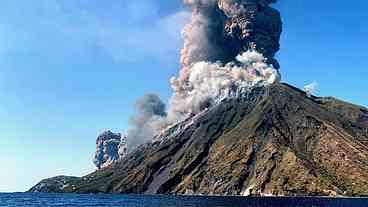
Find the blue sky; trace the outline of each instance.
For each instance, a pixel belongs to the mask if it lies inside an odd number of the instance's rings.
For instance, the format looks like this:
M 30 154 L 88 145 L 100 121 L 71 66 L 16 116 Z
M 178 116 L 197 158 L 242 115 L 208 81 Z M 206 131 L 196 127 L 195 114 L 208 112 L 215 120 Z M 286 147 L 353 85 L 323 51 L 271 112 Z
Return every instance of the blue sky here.
M 120 131 L 128 129 L 128 117 L 133 114 L 133 106 L 136 99 L 148 92 L 158 92 L 166 101 L 170 96 L 169 78 L 177 73 L 179 66 L 179 53 L 181 46 L 180 29 L 188 18 L 180 0 L 115 0 L 111 1 L 89 0 L 36 0 L 2 0 L 0 8 L 0 161 L 2 165 L 0 172 L 0 192 L 24 191 L 43 178 L 63 174 L 80 176 L 93 170 L 92 159 L 95 148 L 95 139 L 100 132 L 107 129 Z M 318 96 L 333 96 L 362 105 L 368 106 L 368 70 L 366 62 L 368 58 L 368 27 L 367 0 L 358 0 L 353 3 L 342 1 L 296 0 L 283 0 L 275 6 L 281 10 L 284 22 L 284 31 L 281 44 L 281 49 L 277 56 L 281 64 L 281 72 L 285 81 L 300 87 L 315 81 L 319 84 Z

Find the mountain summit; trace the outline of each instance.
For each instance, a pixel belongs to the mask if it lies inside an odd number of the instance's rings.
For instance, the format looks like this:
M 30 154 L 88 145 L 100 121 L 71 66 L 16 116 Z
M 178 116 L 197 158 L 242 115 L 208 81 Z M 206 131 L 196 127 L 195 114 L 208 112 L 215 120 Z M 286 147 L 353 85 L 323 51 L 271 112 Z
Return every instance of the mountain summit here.
M 331 98 L 308 97 L 305 92 L 286 84 L 274 84 L 268 87 L 255 88 L 237 97 L 223 99 L 220 103 L 169 128 L 161 134 L 158 142 L 142 145 L 118 162 L 108 167 L 81 178 L 59 177 L 42 181 L 29 191 L 36 192 L 123 193 L 210 195 L 320 195 L 368 196 L 368 109 Z M 64 183 L 55 187 L 55 183 Z

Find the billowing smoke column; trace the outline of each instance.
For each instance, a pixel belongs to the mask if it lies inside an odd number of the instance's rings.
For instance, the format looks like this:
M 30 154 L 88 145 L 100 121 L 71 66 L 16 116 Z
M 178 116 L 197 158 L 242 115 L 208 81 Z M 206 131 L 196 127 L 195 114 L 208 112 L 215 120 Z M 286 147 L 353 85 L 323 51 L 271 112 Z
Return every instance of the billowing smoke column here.
M 235 59 L 235 57 L 243 52 L 253 49 L 259 52 L 267 58 L 266 62 L 273 65 L 274 68 L 279 69 L 279 64 L 274 58 L 275 54 L 279 49 L 279 42 L 282 29 L 282 23 L 280 14 L 277 10 L 270 7 L 270 4 L 276 2 L 276 0 L 184 0 L 185 3 L 191 6 L 192 10 L 192 20 L 184 29 L 184 47 L 181 53 L 182 54 L 181 61 L 183 65 L 182 75 L 185 79 L 188 76 L 185 69 L 194 63 L 201 61 L 208 61 L 212 62 L 219 61 L 226 63 Z
M 113 133 L 110 131 L 106 131 L 99 135 L 96 141 L 96 151 L 95 156 L 93 162 L 98 169 L 104 168 L 110 165 L 116 161 L 122 158 L 126 155 L 127 151 L 126 138 L 124 137 L 119 133 Z
M 220 60 L 227 56 L 226 51 L 223 50 L 225 44 L 224 39 L 221 34 L 223 22 L 222 18 L 219 18 L 219 10 L 217 4 L 217 0 L 184 0 L 184 2 L 192 7 L 192 15 L 191 22 L 185 26 L 183 32 L 184 42 L 184 46 L 181 52 L 181 62 L 183 66 L 180 76 L 187 79 L 190 72 L 186 70 L 194 63 L 202 61 L 209 61 L 214 62 Z
M 220 0 L 218 4 L 227 17 L 225 23 L 225 34 L 226 42 L 229 42 L 230 49 L 232 55 L 240 54 L 241 52 L 253 49 L 259 52 L 267 58 L 266 62 L 272 65 L 276 70 L 280 67 L 278 62 L 274 57 L 280 46 L 279 43 L 282 30 L 282 23 L 280 13 L 276 10 L 268 6 L 272 3 L 276 2 L 276 0 Z
M 282 22 L 279 12 L 269 6 L 277 0 L 183 0 L 192 10 L 191 22 L 183 29 L 184 47 L 181 52 L 182 69 L 177 77 L 171 78 L 171 85 L 174 92 L 167 113 L 165 111 L 165 106 L 158 96 L 151 94 L 146 96 L 137 103 L 138 115 L 132 119 L 133 128 L 128 132 L 128 146 L 132 147 L 151 140 L 155 135 L 170 125 L 189 117 L 215 104 L 224 98 L 236 96 L 256 86 L 266 86 L 272 84 L 280 79 L 278 70 L 280 66 L 274 57 L 279 48 L 279 42 L 282 29 Z
M 279 48 L 279 42 L 282 29 L 282 23 L 280 13 L 268 5 L 277 1 L 267 0 L 184 0 L 192 9 L 192 20 L 184 29 L 184 47 L 181 53 L 181 60 L 183 67 L 178 78 L 172 78 L 171 82 L 174 92 L 168 114 L 169 122 L 177 121 L 189 114 L 197 113 L 203 109 L 210 106 L 223 97 L 234 94 L 258 84 L 267 85 L 279 80 L 279 64 L 274 57 Z

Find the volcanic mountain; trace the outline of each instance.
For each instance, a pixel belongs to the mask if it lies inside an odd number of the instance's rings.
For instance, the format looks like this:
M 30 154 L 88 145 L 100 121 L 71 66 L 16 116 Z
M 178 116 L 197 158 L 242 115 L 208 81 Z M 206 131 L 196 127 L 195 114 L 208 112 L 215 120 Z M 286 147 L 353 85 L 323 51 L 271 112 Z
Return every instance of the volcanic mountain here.
M 151 194 L 222 195 L 323 195 L 368 196 L 368 109 L 331 98 L 315 97 L 292 86 L 280 83 L 280 65 L 275 58 L 282 30 L 282 20 L 279 11 L 269 6 L 277 0 L 183 0 L 192 10 L 192 19 L 183 30 L 184 45 L 181 55 L 182 68 L 178 77 L 170 79 L 173 92 L 168 111 L 156 96 L 149 96 L 139 105 L 142 110 L 132 134 L 127 136 L 128 141 L 135 140 L 149 139 L 148 144 L 143 144 L 121 157 L 117 154 L 120 137 L 107 142 L 109 136 L 104 136 L 98 141 L 97 166 L 102 168 L 91 174 L 81 178 L 60 176 L 42 181 L 29 191 L 34 192 L 118 193 Z
M 301 195 L 314 196 L 321 195 L 368 196 L 368 109 L 332 98 L 310 97 L 304 92 L 287 84 L 276 83 L 267 87 L 256 87 L 236 97 L 225 99 L 204 111 L 172 126 L 155 138 L 160 141 L 142 145 L 116 163 L 81 178 L 71 177 L 57 177 L 42 181 L 29 191 L 34 192 L 118 193 L 151 194 L 220 195 Z

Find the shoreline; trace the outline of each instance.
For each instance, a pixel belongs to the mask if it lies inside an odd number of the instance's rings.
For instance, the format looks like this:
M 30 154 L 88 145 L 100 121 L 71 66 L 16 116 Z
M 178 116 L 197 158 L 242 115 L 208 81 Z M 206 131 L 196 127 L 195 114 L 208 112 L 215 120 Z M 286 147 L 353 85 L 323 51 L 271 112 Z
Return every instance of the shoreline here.
M 368 196 L 357 197 L 343 196 L 306 196 L 308 195 L 302 196 L 279 196 L 275 195 L 269 196 L 249 196 L 227 195 L 176 195 L 154 194 L 130 194 L 108 193 L 63 193 L 43 192 L 0 192 L 0 195 L 11 194 L 43 194 L 66 195 L 95 195 L 102 196 L 100 195 L 117 196 L 124 196 L 147 197 L 178 197 L 211 198 L 237 198 L 242 199 L 240 198 L 249 199 L 284 199 L 282 198 L 289 199 L 327 199 L 331 200 L 338 199 L 368 199 Z

